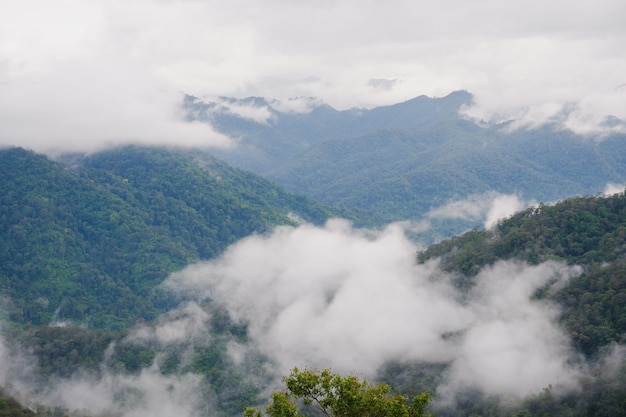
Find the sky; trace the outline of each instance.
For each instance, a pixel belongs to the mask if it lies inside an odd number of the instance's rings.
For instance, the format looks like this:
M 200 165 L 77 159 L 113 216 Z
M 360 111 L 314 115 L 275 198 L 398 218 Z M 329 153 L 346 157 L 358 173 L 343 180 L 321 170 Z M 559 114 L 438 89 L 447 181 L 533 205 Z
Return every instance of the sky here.
M 400 102 L 421 95 L 440 97 L 461 88 L 474 94 L 474 104 L 464 115 L 484 121 L 519 120 L 522 126 L 535 126 L 567 109 L 566 127 L 591 133 L 606 114 L 626 119 L 626 5 L 622 0 L 536 0 L 518 1 L 480 0 L 469 2 L 462 0 L 391 1 L 355 0 L 234 0 L 229 2 L 206 0 L 2 0 L 0 18 L 0 145 L 19 145 L 42 151 L 53 149 L 90 150 L 127 142 L 203 146 L 227 146 L 232 142 L 205 124 L 183 122 L 180 105 L 184 93 L 203 98 L 262 96 L 287 103 L 290 98 L 314 97 L 338 109 L 378 106 Z

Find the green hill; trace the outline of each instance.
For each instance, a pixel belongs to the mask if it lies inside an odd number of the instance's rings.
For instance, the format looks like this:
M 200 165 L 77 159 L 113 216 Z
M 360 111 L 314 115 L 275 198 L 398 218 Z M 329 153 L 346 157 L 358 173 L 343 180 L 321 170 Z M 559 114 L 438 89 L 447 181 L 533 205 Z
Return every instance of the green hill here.
M 386 130 L 347 139 L 330 140 L 316 144 L 300 155 L 268 172 L 268 177 L 292 191 L 307 195 L 320 201 L 350 208 L 357 207 L 377 213 L 386 221 L 413 219 L 418 220 L 429 210 L 445 204 L 451 200 L 492 191 L 507 194 L 515 193 L 539 201 L 552 201 L 574 195 L 584 195 L 601 191 L 608 182 L 623 183 L 626 179 L 626 142 L 623 135 L 608 137 L 600 141 L 549 128 L 508 133 L 500 128 L 483 129 L 467 121 L 457 120 L 438 124 L 416 131 Z
M 461 236 L 432 246 L 419 254 L 418 259 L 422 262 L 435 257 L 441 258 L 444 270 L 458 273 L 458 284 L 467 288 L 473 284 L 473 275 L 483 267 L 501 259 L 517 259 L 534 264 L 549 260 L 561 260 L 569 264 L 583 266 L 585 272 L 570 281 L 569 285 L 551 296 L 563 306 L 561 322 L 568 331 L 579 350 L 587 355 L 592 355 L 611 343 L 623 343 L 626 339 L 626 239 L 626 196 L 620 194 L 608 198 L 592 197 L 567 199 L 552 206 L 543 205 L 525 210 L 500 223 L 494 231 L 472 231 Z
M 261 233 L 276 224 L 293 224 L 291 213 L 318 224 L 334 213 L 303 198 L 296 197 L 251 174 L 236 170 L 200 151 L 183 151 L 154 148 L 127 147 L 87 156 L 66 156 L 61 163 L 19 148 L 0 151 L 1 184 L 0 286 L 11 320 L 23 325 L 4 328 L 7 350 L 27 350 L 32 355 L 39 393 L 46 393 L 46 384 L 78 381 L 80 375 L 140 382 L 141 376 L 166 380 L 173 393 L 182 379 L 192 375 L 201 395 L 199 407 L 211 403 L 216 409 L 203 413 L 222 416 L 239 415 L 244 405 L 260 405 L 271 376 L 271 364 L 257 352 L 245 349 L 250 341 L 245 323 L 234 322 L 225 310 L 212 301 L 157 317 L 179 303 L 155 288 L 171 272 L 197 260 L 215 257 L 230 243 L 250 233 Z M 590 371 L 581 380 L 582 392 L 561 394 L 554 386 L 522 399 L 486 397 L 479 391 L 462 392 L 455 398 L 456 408 L 437 404 L 435 416 L 622 416 L 626 410 L 626 365 L 620 356 L 609 374 L 601 373 L 600 364 L 612 347 L 625 344 L 626 335 L 626 195 L 578 197 L 529 209 L 500 222 L 494 230 L 476 230 L 429 247 L 417 255 L 416 263 L 437 259 L 463 293 L 470 290 L 480 269 L 504 259 L 535 264 L 554 260 L 581 267 L 583 272 L 560 287 L 540 288 L 533 296 L 560 304 L 559 322 L 583 362 L 589 364 Z M 434 393 L 449 367 L 446 363 L 401 363 L 390 363 L 378 376 L 400 392 L 425 387 Z M 191 337 L 157 334 L 157 328 L 182 329 L 189 324 L 202 330 Z M 5 404 L 15 412 L 29 412 L 0 395 L 0 408 Z M 48 324 L 65 320 L 85 326 L 53 327 Z M 240 364 L 233 360 L 233 351 L 246 353 Z M 140 408 L 141 398 L 120 397 Z M 129 327 L 138 321 L 146 322 L 139 333 Z M 45 413 L 59 415 L 66 411 L 42 408 Z M 205 318 L 201 325 L 192 321 Z M 400 133 L 394 140 L 403 141 Z
M 293 224 L 295 216 L 314 223 L 323 222 L 332 212 L 305 198 L 295 196 L 254 175 L 232 168 L 203 152 L 181 151 L 152 148 L 127 147 L 87 156 L 65 157 L 65 164 L 19 148 L 0 151 L 0 291 L 9 301 L 8 309 L 11 319 L 20 323 L 37 325 L 66 320 L 98 328 L 119 329 L 140 320 L 152 320 L 169 305 L 167 297 L 153 289 L 170 273 L 198 260 L 214 257 L 231 243 L 253 233 L 261 233 L 278 224 Z

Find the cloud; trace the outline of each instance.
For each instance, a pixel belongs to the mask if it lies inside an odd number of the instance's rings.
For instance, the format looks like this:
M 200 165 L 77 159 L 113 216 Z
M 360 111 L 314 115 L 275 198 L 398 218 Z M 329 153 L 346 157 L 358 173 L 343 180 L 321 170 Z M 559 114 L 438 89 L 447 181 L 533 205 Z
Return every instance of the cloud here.
M 623 194 L 626 188 L 626 184 L 607 183 L 603 192 L 604 195 L 608 196 L 616 194 Z
M 445 384 L 440 387 L 442 396 L 467 386 L 478 387 L 488 393 L 522 396 L 540 390 L 550 384 L 567 384 L 579 373 L 567 362 L 573 358 L 566 335 L 554 322 L 559 311 L 549 303 L 531 299 L 535 289 L 577 274 L 580 270 L 555 263 L 530 266 L 504 261 L 478 275 L 476 287 L 467 299 L 450 282 L 451 277 L 439 270 L 436 262 L 418 266 L 415 260 L 416 246 L 407 239 L 402 228 L 397 224 L 379 232 L 352 229 L 348 223 L 334 220 L 321 229 L 310 225 L 279 228 L 269 235 L 250 237 L 234 245 L 219 259 L 191 266 L 169 278 L 165 285 L 197 299 L 210 299 L 225 306 L 234 320 L 247 323 L 252 344 L 275 362 L 279 373 L 284 373 L 294 366 L 331 367 L 338 372 L 357 372 L 371 377 L 388 360 L 408 360 L 452 364 Z
M 60 380 L 55 384 L 51 384 L 48 391 L 42 394 L 45 403 L 71 410 L 84 410 L 97 415 L 111 414 L 129 417 L 149 415 L 159 417 L 176 416 L 195 416 L 200 405 L 199 389 L 200 375 L 188 374 L 176 377 L 170 376 L 164 376 L 155 368 L 143 369 L 138 375 L 129 375 L 106 373 L 101 378 L 91 378 L 83 376 L 76 376 L 68 380 Z
M 296 97 L 283 100 L 277 100 L 275 99 L 271 101 L 271 107 L 277 111 L 284 113 L 303 114 L 308 113 L 318 107 L 319 107 L 325 104 L 319 99 L 311 97 Z
M 12 346 L 4 339 L 3 334 L 2 323 L 0 323 L 0 387 L 4 388 L 12 395 L 19 399 L 29 399 L 28 395 L 34 379 L 33 364 L 35 362 L 29 353 L 18 351 L 17 346 Z
M 193 265 L 171 276 L 164 284 L 190 300 L 152 324 L 137 326 L 123 342 L 174 349 L 181 355 L 183 369 L 197 346 L 212 346 L 212 315 L 200 302 L 225 309 L 235 322 L 248 324 L 247 341 L 221 339 L 234 366 L 256 385 L 276 389 L 266 378 L 273 374 L 277 380 L 294 366 L 329 367 L 340 373 L 358 373 L 374 379 L 379 369 L 389 361 L 449 364 L 437 391 L 438 401 L 445 402 L 464 389 L 477 389 L 486 394 L 519 397 L 534 394 L 551 385 L 563 390 L 577 389 L 577 382 L 587 368 L 570 346 L 570 340 L 557 323 L 560 312 L 555 304 L 533 297 L 538 289 L 558 290 L 582 269 L 551 261 L 533 266 L 514 261 L 503 261 L 482 270 L 475 278 L 475 285 L 469 293 L 460 293 L 451 276 L 440 269 L 437 261 L 416 265 L 417 246 L 406 237 L 403 223 L 378 231 L 355 229 L 344 220 L 331 220 L 323 228 L 306 224 L 296 227 L 279 227 L 269 234 L 251 236 L 231 246 L 219 259 Z M 159 368 L 161 359 L 158 354 L 153 364 L 136 374 L 116 374 L 104 362 L 98 376 L 78 373 L 66 380 L 58 379 L 35 395 L 28 387 L 33 380 L 23 363 L 8 349 L 0 337 L 0 361 L 16 365 L 0 368 L 0 384 L 10 382 L 29 398 L 40 403 L 93 413 L 127 416 L 150 415 L 196 415 L 215 405 L 199 374 L 163 375 Z M 604 359 L 607 370 L 624 352 L 618 348 Z M 264 357 L 271 361 L 259 377 L 259 358 Z
M 460 219 L 470 221 L 483 221 L 483 226 L 487 229 L 494 227 L 497 222 L 510 216 L 519 211 L 536 204 L 534 201 L 530 202 L 522 200 L 520 196 L 514 194 L 508 195 L 495 192 L 487 192 L 487 193 L 472 195 L 465 199 L 452 201 L 440 207 L 430 210 L 425 216 L 426 219 Z
M 206 344 L 210 338 L 210 324 L 211 316 L 198 305 L 192 302 L 170 312 L 156 323 L 152 326 L 145 325 L 136 327 L 127 338 L 128 341 L 139 343 L 151 343 L 161 345 L 180 344 L 192 342 L 196 344 Z
M 286 2 L 279 0 L 218 2 L 214 1 L 160 0 L 76 2 L 61 0 L 53 5 L 43 0 L 6 0 L 0 18 L 0 130 L 2 143 L 36 148 L 73 147 L 82 150 L 129 142 L 215 146 L 229 142 L 206 126 L 184 123 L 177 112 L 184 93 L 200 96 L 261 96 L 286 102 L 293 97 L 316 97 L 337 108 L 370 107 L 400 102 L 420 95 L 441 96 L 462 88 L 474 94 L 474 106 L 466 110 L 468 115 L 491 122 L 521 118 L 521 125 L 531 127 L 553 117 L 560 107 L 572 108 L 563 126 L 585 132 L 594 131 L 607 114 L 626 120 L 626 91 L 622 88 L 626 66 L 622 53 L 626 30 L 620 17 L 626 13 L 626 4 L 615 0 L 564 2 L 531 1 L 505 4 L 494 0 L 481 0 L 469 6 L 460 0 L 413 2 L 398 0 L 387 2 Z
M 28 80 L 14 80 L 7 85 L 1 86 L 0 101 L 0 134 L 3 144 L 20 145 L 40 151 L 68 150 L 93 151 L 109 146 L 130 143 L 187 146 L 227 146 L 231 140 L 215 132 L 206 124 L 183 121 L 183 94 L 168 89 L 140 70 L 120 70 L 121 63 L 99 62 L 88 62 L 84 60 L 75 60 L 58 65 L 51 71 L 33 76 Z
M 159 367 L 158 358 L 150 367 L 143 369 L 138 374 L 126 374 L 114 371 L 105 363 L 100 364 L 100 372 L 93 374 L 77 372 L 67 379 L 55 377 L 43 381 L 34 368 L 38 358 L 32 356 L 27 349 L 16 342 L 9 344 L 0 335 L 0 385 L 10 394 L 27 406 L 61 407 L 68 410 L 91 415 L 117 415 L 125 417 L 146 416 L 197 416 L 210 410 L 213 405 L 209 396 L 202 392 L 201 375 L 186 373 L 179 375 L 163 375 Z M 198 346 L 208 341 L 208 327 L 201 326 L 199 322 L 206 322 L 208 317 L 197 305 L 191 304 L 171 313 L 169 319 L 152 328 L 152 333 L 145 327 L 139 327 L 127 340 L 132 343 L 154 344 L 158 343 L 164 346 L 175 343 L 194 343 Z
M 492 267 L 486 268 L 476 278 L 477 284 L 470 295 L 470 301 L 466 307 L 473 320 L 460 339 L 457 355 L 453 361 L 447 383 L 438 390 L 445 399 L 448 390 L 455 391 L 464 386 L 476 388 L 491 394 L 508 395 L 515 393 L 520 396 L 536 393 L 538 388 L 554 385 L 571 389 L 575 387 L 577 377 L 581 375 L 581 370 L 569 363 L 574 356 L 565 334 L 556 324 L 559 312 L 554 306 L 531 298 L 535 290 L 553 280 L 566 280 L 580 273 L 580 269 L 566 267 L 556 263 L 545 263 L 534 267 L 512 262 L 501 262 Z
M 368 83 L 370 87 L 374 89 L 378 89 L 386 91 L 390 91 L 396 85 L 397 81 L 396 79 L 391 79 L 378 78 L 374 79 L 370 79 Z

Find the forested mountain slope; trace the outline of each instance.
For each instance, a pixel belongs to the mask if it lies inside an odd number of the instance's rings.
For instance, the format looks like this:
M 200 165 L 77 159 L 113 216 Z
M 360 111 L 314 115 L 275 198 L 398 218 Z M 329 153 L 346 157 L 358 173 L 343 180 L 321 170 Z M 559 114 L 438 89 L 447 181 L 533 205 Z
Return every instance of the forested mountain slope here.
M 418 254 L 418 262 L 423 263 L 436 258 L 442 268 L 455 276 L 456 285 L 465 291 L 471 291 L 475 284 L 476 276 L 482 268 L 503 260 L 522 262 L 536 265 L 550 260 L 582 267 L 582 273 L 555 287 L 550 283 L 536 292 L 534 297 L 538 302 L 545 301 L 556 302 L 560 307 L 559 323 L 566 331 L 573 347 L 585 357 L 591 372 L 580 381 L 581 386 L 578 391 L 564 393 L 551 386 L 520 401 L 502 401 L 494 397 L 485 397 L 478 391 L 469 391 L 459 395 L 455 409 L 442 408 L 438 414 L 444 416 L 474 416 L 478 415 L 547 417 L 556 415 L 579 416 L 620 416 L 626 414 L 626 361 L 623 348 L 626 342 L 626 197 L 623 193 L 607 197 L 570 198 L 553 205 L 543 205 L 525 210 L 501 222 L 492 230 L 476 230 L 431 246 Z M 395 369 L 398 373 L 387 376 L 392 382 L 401 374 L 406 379 L 413 371 Z M 421 380 L 430 375 L 417 374 Z
M 418 131 L 388 130 L 375 132 L 367 136 L 320 142 L 293 160 L 278 167 L 266 175 L 291 190 L 308 195 L 323 202 L 330 202 L 347 207 L 359 207 L 383 214 L 385 220 L 418 219 L 428 211 L 451 200 L 491 191 L 507 194 L 517 193 L 528 199 L 540 201 L 552 201 L 574 195 L 592 194 L 601 191 L 608 182 L 622 183 L 626 181 L 626 136 L 618 135 L 596 140 L 547 127 L 529 131 L 524 130 L 508 133 L 500 128 L 481 128 L 467 121 L 458 120 L 435 125 Z
M 420 263 L 436 257 L 441 259 L 444 270 L 458 273 L 458 285 L 471 288 L 474 275 L 483 267 L 503 259 L 515 259 L 533 264 L 551 260 L 560 260 L 569 264 L 583 266 L 583 273 L 570 281 L 567 286 L 551 296 L 563 306 L 561 321 L 582 353 L 590 356 L 611 342 L 626 343 L 626 196 L 622 193 L 608 198 L 596 197 L 574 198 L 565 200 L 553 205 L 543 205 L 525 210 L 502 222 L 493 230 L 472 231 L 456 238 L 433 245 L 418 255 Z
M 221 103 L 206 103 L 190 97 L 187 104 L 191 119 L 205 121 L 221 132 L 234 138 L 238 146 L 213 152 L 233 165 L 258 173 L 297 193 L 306 195 L 325 203 L 368 212 L 381 223 L 408 219 L 419 220 L 428 211 L 449 202 L 488 192 L 519 195 L 525 200 L 554 201 L 576 195 L 594 194 L 603 190 L 608 182 L 621 184 L 626 182 L 626 135 L 582 136 L 565 129 L 557 122 L 539 127 L 516 127 L 516 120 L 485 128 L 462 118 L 459 112 L 472 103 L 472 96 L 463 90 L 441 98 L 418 97 L 400 104 L 367 110 L 359 109 L 337 111 L 326 105 L 313 104 L 308 113 L 291 113 L 277 110 L 270 101 L 259 98 L 240 100 L 223 98 Z M 228 105 L 264 113 L 265 119 L 247 118 L 244 112 L 230 111 Z
M 261 98 L 250 98 L 242 100 L 224 98 L 222 103 L 202 101 L 193 97 L 188 97 L 186 102 L 190 119 L 208 122 L 218 130 L 236 139 L 238 143 L 238 147 L 222 150 L 214 150 L 216 155 L 234 165 L 264 175 L 289 162 L 315 144 L 324 141 L 354 137 L 368 134 L 385 129 L 401 129 L 405 131 L 413 131 L 435 124 L 457 119 L 459 107 L 471 103 L 471 95 L 464 91 L 456 91 L 443 98 L 432 98 L 421 96 L 398 104 L 371 109 L 354 109 L 339 111 L 327 105 L 311 101 L 309 111 L 301 112 L 281 111 L 274 108 L 272 102 Z M 265 110 L 268 118 L 262 121 L 247 118 L 228 110 L 228 105 L 232 105 Z
M 40 324 L 69 320 L 92 327 L 121 328 L 140 320 L 150 320 L 167 307 L 167 298 L 153 289 L 170 273 L 198 260 L 211 258 L 235 241 L 256 232 L 262 232 L 278 224 L 293 224 L 291 214 L 314 223 L 323 222 L 332 212 L 311 201 L 291 194 L 254 175 L 232 168 L 202 152 L 180 151 L 152 148 L 126 147 L 88 156 L 66 157 L 66 165 L 20 148 L 0 150 L 0 288 L 11 318 L 19 323 Z
M 583 272 L 560 285 L 549 285 L 538 290 L 533 297 L 537 302 L 549 301 L 560 306 L 558 319 L 581 362 L 588 363 L 587 373 L 580 378 L 581 391 L 561 393 L 554 386 L 523 398 L 486 397 L 479 389 L 459 392 L 453 404 L 439 403 L 434 410 L 438 416 L 589 416 L 622 416 L 626 409 L 626 366 L 622 356 L 617 356 L 608 374 L 601 362 L 613 348 L 624 344 L 626 332 L 626 197 L 621 194 L 608 197 L 570 198 L 553 205 L 542 205 L 519 213 L 503 221 L 493 230 L 476 230 L 427 248 L 417 255 L 417 262 L 437 261 L 445 274 L 451 274 L 460 294 L 470 294 L 477 275 L 483 267 L 505 260 L 534 264 L 551 261 L 580 266 Z M 35 326 L 26 331 L 12 331 L 11 346 L 28 346 L 37 359 L 35 371 L 42 382 L 39 390 L 45 393 L 48 381 L 78 381 L 78 376 L 87 373 L 93 379 L 120 381 L 120 389 L 129 390 L 129 382 L 157 384 L 164 382 L 176 394 L 180 381 L 193 380 L 202 393 L 196 415 L 239 416 L 244 405 L 261 405 L 263 391 L 270 382 L 267 359 L 253 351 L 246 325 L 232 320 L 218 302 L 209 301 L 206 305 L 182 308 L 142 326 L 117 332 L 71 327 Z M 16 169 L 19 161 L 33 163 L 50 178 L 50 190 L 17 188 L 26 195 L 27 209 L 38 214 L 21 215 L 19 225 L 26 227 L 44 244 L 48 242 L 37 217 L 48 218 L 41 197 L 51 198 L 55 176 L 74 178 L 73 187 L 81 192 L 73 195 L 78 202 L 98 214 L 97 205 L 88 201 L 113 193 L 120 209 L 132 210 L 124 201 L 141 201 L 150 188 L 148 172 L 143 168 L 135 172 L 122 166 L 143 166 L 137 161 L 151 162 L 157 170 L 164 169 L 156 156 L 166 157 L 163 150 L 129 149 L 128 163 L 112 153 L 77 159 L 70 170 L 43 157 L 18 149 L 2 155 Z M 414 363 L 400 361 L 382 369 L 378 376 L 400 392 L 424 388 L 437 395 L 437 387 L 451 370 L 447 363 Z M 60 290 L 82 302 L 84 293 L 101 300 L 101 305 L 95 305 L 93 316 L 100 314 L 100 308 L 112 311 L 123 306 L 135 312 L 132 302 L 158 310 L 158 303 L 146 304 L 145 292 L 135 292 L 131 282 L 121 290 L 126 298 L 119 300 L 106 295 L 107 288 L 93 283 L 97 295 L 75 275 L 67 279 L 57 273 L 52 281 Z M 95 248 L 88 258 L 79 245 L 66 246 L 65 256 L 39 260 L 27 271 L 40 271 L 40 265 L 81 265 L 87 273 L 94 270 L 111 285 L 122 285 L 96 267 L 115 260 L 97 260 L 97 252 L 105 248 L 95 239 L 84 244 Z M 9 295 L 25 301 L 12 307 L 30 311 L 26 300 L 35 297 L 57 300 L 42 280 L 34 280 L 35 287 L 18 286 Z M 147 253 L 156 259 L 177 260 L 170 250 L 183 242 L 163 237 L 153 242 Z M 154 236 L 163 223 L 151 222 L 145 213 L 136 215 L 131 212 L 123 222 L 143 218 L 130 230 L 147 230 Z M 70 233 L 75 241 L 82 238 L 64 228 L 81 228 L 81 223 L 57 215 L 58 231 L 48 222 L 46 227 L 56 233 Z M 108 225 L 111 235 L 107 242 L 123 262 L 132 265 L 140 264 L 133 258 L 120 258 L 114 243 L 116 227 Z M 122 396 L 124 402 L 117 407 L 143 407 L 141 400 Z M 116 273 L 123 284 L 133 274 L 122 268 Z M 233 362 L 233 350 L 247 352 L 243 362 Z M 135 181 L 139 183 L 129 196 L 115 185 L 127 187 Z M 36 254 L 27 240 L 21 240 L 28 255 Z M 115 316 L 119 323 L 129 323 L 131 314 Z M 181 204 L 179 199 L 162 193 L 169 204 Z M 181 245 L 175 254 L 187 255 L 190 250 Z M 125 251 L 143 250 L 131 242 Z M 202 405 L 211 403 L 217 408 L 203 411 Z M 463 334 L 445 334 L 443 338 L 460 338 Z M 110 221 L 111 212 L 107 212 L 101 221 Z M 4 279 L 4 288 L 17 282 Z M 74 211 L 73 218 L 84 216 L 80 211 Z M 11 256 L 17 257 L 17 249 L 11 247 Z M 195 172 L 196 163 L 185 166 Z M 85 266 L 87 262 L 95 262 L 91 270 Z M 35 207 L 35 196 L 39 196 L 40 205 Z M 52 246 L 61 247 L 59 237 Z M 425 323 L 434 318 L 420 317 Z M 97 180 L 105 176 L 111 181 Z M 181 154 L 182 161 L 191 161 Z

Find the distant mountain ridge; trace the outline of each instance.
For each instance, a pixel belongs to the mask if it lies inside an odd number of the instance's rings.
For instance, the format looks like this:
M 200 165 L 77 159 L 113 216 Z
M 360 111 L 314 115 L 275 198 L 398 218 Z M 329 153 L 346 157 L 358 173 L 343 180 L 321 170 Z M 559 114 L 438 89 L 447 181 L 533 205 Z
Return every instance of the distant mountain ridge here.
M 443 98 L 432 98 L 420 96 L 402 103 L 371 109 L 354 109 L 339 111 L 325 104 L 317 103 L 306 113 L 282 112 L 274 109 L 269 101 L 261 98 L 251 98 L 242 100 L 224 99 L 230 103 L 257 108 L 266 108 L 269 116 L 265 124 L 231 112 L 222 104 L 214 102 L 205 103 L 195 97 L 188 97 L 185 103 L 191 119 L 209 122 L 219 131 L 237 139 L 239 145 L 233 149 L 212 151 L 215 155 L 236 166 L 264 175 L 320 142 L 329 140 L 354 137 L 383 129 L 402 129 L 410 131 L 434 124 L 459 118 L 457 114 L 460 107 L 471 103 L 472 95 L 464 91 L 457 91 Z
M 608 182 L 621 184 L 626 182 L 626 135 L 617 133 L 597 138 L 578 135 L 553 123 L 536 128 L 511 130 L 511 123 L 482 127 L 460 116 L 459 111 L 472 103 L 472 95 L 464 91 L 458 91 L 441 98 L 418 97 L 399 104 L 372 109 L 337 111 L 324 104 L 307 113 L 295 114 L 281 113 L 271 108 L 271 102 L 261 99 L 234 101 L 242 106 L 246 103 L 267 108 L 270 115 L 265 122 L 254 121 L 230 112 L 215 110 L 220 106 L 190 99 L 188 103 L 198 119 L 211 123 L 218 131 L 237 139 L 238 145 L 232 149 L 215 151 L 215 155 L 236 166 L 256 172 L 299 194 L 304 194 L 322 202 L 352 209 L 358 208 L 376 216 L 382 223 L 406 219 L 419 220 L 428 211 L 451 201 L 486 192 L 515 193 L 528 200 L 553 201 L 576 195 L 595 194 L 602 191 Z

